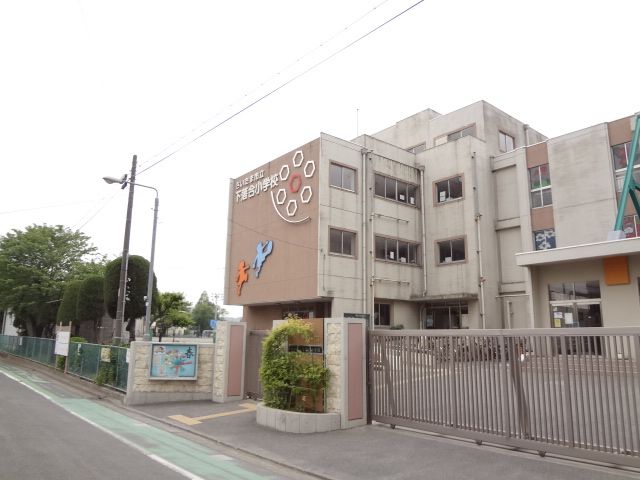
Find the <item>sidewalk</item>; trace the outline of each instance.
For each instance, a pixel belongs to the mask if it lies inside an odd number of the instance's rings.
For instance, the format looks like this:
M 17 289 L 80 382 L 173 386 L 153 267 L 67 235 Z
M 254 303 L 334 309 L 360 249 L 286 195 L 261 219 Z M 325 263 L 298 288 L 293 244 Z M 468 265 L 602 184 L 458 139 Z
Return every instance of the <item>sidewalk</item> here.
M 352 429 L 316 434 L 287 434 L 256 425 L 255 411 L 248 409 L 256 403 L 250 400 L 221 404 L 208 401 L 159 404 L 130 407 L 124 406 L 122 394 L 56 371 L 45 366 L 10 357 L 3 357 L 1 361 L 20 366 L 83 391 L 91 398 L 108 402 L 117 408 L 131 411 L 217 442 L 231 448 L 329 480 L 416 480 L 423 479 L 520 480 L 617 480 L 640 479 L 640 472 L 588 464 L 548 456 L 543 459 L 532 453 L 524 453 L 487 445 L 479 446 L 470 441 L 453 439 L 376 424 Z M 205 416 L 209 418 L 193 421 L 187 420 Z M 182 421 L 169 418 L 180 414 Z
M 327 479 L 335 480 L 372 479 L 414 480 L 419 479 L 472 479 L 476 480 L 517 479 L 535 480 L 542 479 L 639 479 L 640 473 L 575 462 L 549 456 L 541 458 L 534 454 L 517 452 L 503 448 L 477 445 L 473 442 L 451 439 L 377 424 L 346 430 L 315 434 L 287 434 L 256 425 L 255 411 L 244 411 L 254 402 L 247 400 L 226 404 L 216 404 L 209 402 L 188 402 L 139 406 L 132 409 L 146 415 L 248 453 Z M 176 415 L 192 418 L 207 416 L 201 423 L 193 424 L 183 417 L 181 422 L 168 417 Z M 216 416 L 224 412 L 227 416 Z

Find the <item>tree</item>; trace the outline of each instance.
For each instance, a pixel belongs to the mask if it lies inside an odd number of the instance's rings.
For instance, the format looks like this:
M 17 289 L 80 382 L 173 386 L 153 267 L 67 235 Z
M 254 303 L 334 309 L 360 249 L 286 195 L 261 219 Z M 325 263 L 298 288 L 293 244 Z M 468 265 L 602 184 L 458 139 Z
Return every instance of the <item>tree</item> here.
M 101 275 L 90 275 L 81 282 L 78 293 L 76 316 L 79 321 L 91 321 L 93 326 L 94 340 L 98 337 L 97 333 L 100 322 L 105 312 L 104 293 L 104 277 Z
M 96 249 L 89 244 L 89 238 L 80 232 L 71 230 L 63 226 L 31 225 L 22 230 L 15 229 L 0 238 L 0 308 L 10 308 L 15 315 L 15 326 L 30 336 L 39 336 L 50 331 L 55 321 L 65 284 L 71 273 L 95 253 Z
M 194 322 L 198 327 L 202 331 L 210 328 L 209 321 L 216 318 L 220 319 L 229 313 L 224 309 L 211 302 L 207 293 L 203 291 L 198 301 L 192 310 L 191 314 Z
M 67 283 L 64 289 L 64 291 L 56 317 L 56 323 L 67 326 L 73 323 L 77 325 L 78 323 L 77 308 L 79 291 L 82 281 L 78 280 L 74 280 Z
M 125 306 L 124 319 L 127 323 L 126 329 L 130 335 L 130 341 L 135 341 L 135 318 L 145 317 L 146 309 L 145 299 L 147 292 L 147 287 L 149 263 L 146 259 L 140 256 L 129 255 L 127 274 L 128 278 L 126 290 L 127 290 Z M 116 318 L 121 260 L 121 256 L 106 265 L 104 285 L 104 301 L 108 313 L 112 318 Z M 157 280 L 154 273 L 153 286 L 153 299 L 152 312 L 157 304 L 158 291 L 157 293 Z
M 188 327 L 194 323 L 188 311 L 190 304 L 185 298 L 184 293 L 180 292 L 163 292 L 158 295 L 156 322 L 156 329 L 161 341 L 168 328 L 173 326 L 178 327 Z

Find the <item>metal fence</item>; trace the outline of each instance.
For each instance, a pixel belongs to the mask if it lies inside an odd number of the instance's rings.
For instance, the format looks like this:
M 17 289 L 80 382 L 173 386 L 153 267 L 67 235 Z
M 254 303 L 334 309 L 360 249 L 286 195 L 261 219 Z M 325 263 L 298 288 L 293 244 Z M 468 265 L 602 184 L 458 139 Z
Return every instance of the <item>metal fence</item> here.
M 370 408 L 372 419 L 386 423 L 406 426 L 522 448 L 537 450 L 541 455 L 549 452 L 640 468 L 640 328 L 581 328 L 577 329 L 404 331 L 376 330 L 370 333 L 369 360 Z
M 67 360 L 67 373 L 75 375 L 92 381 L 101 385 L 106 385 L 119 390 L 126 392 L 128 373 L 128 364 L 126 361 L 127 348 L 122 347 L 84 343 L 80 343 L 70 342 Z
M 128 364 L 126 360 L 127 348 L 121 347 L 83 343 L 70 342 L 66 368 L 67 373 L 81 377 L 101 385 L 106 385 L 126 393 L 128 374 Z M 56 367 L 55 340 L 43 338 L 0 335 L 0 351 L 54 367 Z
M 261 364 L 262 354 L 262 343 L 270 331 L 266 330 L 254 330 L 247 333 L 247 343 L 245 363 L 245 390 L 247 397 L 255 399 L 263 399 L 263 391 L 260 379 L 259 372 Z
M 0 335 L 0 351 L 13 355 L 28 359 L 40 363 L 51 366 L 55 366 L 56 362 L 56 357 L 54 352 L 55 340 L 45 338 L 27 337 Z

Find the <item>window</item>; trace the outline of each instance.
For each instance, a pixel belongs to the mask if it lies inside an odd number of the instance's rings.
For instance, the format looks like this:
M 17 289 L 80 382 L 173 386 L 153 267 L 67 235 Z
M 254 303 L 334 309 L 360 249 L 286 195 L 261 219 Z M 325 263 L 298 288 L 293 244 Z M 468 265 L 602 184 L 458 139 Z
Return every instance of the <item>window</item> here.
M 447 141 L 453 141 L 466 136 L 473 135 L 475 134 L 475 125 L 471 125 L 455 132 L 449 133 L 447 136 Z
M 499 148 L 501 152 L 508 152 L 514 150 L 515 146 L 515 141 L 513 137 L 503 132 L 499 131 Z
M 616 191 L 621 191 L 623 186 L 624 180 L 631 151 L 631 142 L 627 142 L 627 143 L 616 145 L 612 147 L 612 152 L 614 168 L 616 180 Z M 640 164 L 635 163 L 633 175 L 636 183 L 640 184 Z
M 374 303 L 374 326 L 390 326 L 391 322 L 390 321 L 390 310 L 391 305 L 384 303 Z
M 545 229 L 532 232 L 533 233 L 535 250 L 543 250 L 556 248 L 555 229 Z
M 538 208 L 550 205 L 552 204 L 552 199 L 549 166 L 548 164 L 544 164 L 529 169 L 529 173 L 531 194 L 531 208 Z
M 465 241 L 463 237 L 458 239 L 454 239 L 437 242 L 439 253 L 439 264 L 445 264 L 463 261 L 465 260 Z
M 375 258 L 381 260 L 395 261 L 401 263 L 418 264 L 418 246 L 417 244 L 401 240 L 376 236 L 375 239 Z
M 625 234 L 625 238 L 632 238 L 640 236 L 639 233 L 639 220 L 637 215 L 629 215 L 623 217 L 623 225 L 622 229 Z
M 356 234 L 352 232 L 331 228 L 329 229 L 330 243 L 329 249 L 330 253 L 355 257 L 356 250 L 355 247 L 355 242 Z
M 462 176 L 458 176 L 435 183 L 436 197 L 436 203 L 442 203 L 463 197 L 462 182 Z
M 426 151 L 426 143 L 424 142 L 407 149 L 408 152 L 416 154 Z
M 354 169 L 332 163 L 330 166 L 330 184 L 331 186 L 355 192 L 355 182 L 356 172 Z
M 407 183 L 403 181 L 388 177 L 379 174 L 375 174 L 374 191 L 376 195 L 391 200 L 415 206 L 417 203 L 417 195 L 418 189 L 417 185 Z
M 599 281 L 596 280 L 592 281 L 561 283 L 549 284 L 549 297 L 550 301 L 558 301 L 596 299 L 600 299 L 601 298 Z

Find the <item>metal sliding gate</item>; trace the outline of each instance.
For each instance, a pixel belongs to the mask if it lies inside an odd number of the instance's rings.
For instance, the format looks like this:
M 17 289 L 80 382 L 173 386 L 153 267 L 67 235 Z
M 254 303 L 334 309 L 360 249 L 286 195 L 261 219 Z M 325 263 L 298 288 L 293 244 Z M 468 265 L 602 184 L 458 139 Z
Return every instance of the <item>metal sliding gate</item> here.
M 521 448 L 536 450 L 542 455 L 546 452 L 640 468 L 640 328 L 581 328 L 574 329 L 482 330 L 420 330 L 406 331 L 374 330 L 369 333 L 369 401 L 372 420 Z

